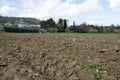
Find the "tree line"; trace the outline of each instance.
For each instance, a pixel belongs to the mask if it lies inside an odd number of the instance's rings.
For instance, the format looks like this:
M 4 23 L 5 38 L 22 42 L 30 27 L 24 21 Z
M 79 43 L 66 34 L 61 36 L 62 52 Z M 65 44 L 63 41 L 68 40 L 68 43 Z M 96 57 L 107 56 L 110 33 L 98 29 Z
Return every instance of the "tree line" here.
M 75 21 L 73 21 L 73 24 L 69 26 L 68 25 L 68 21 L 67 19 L 63 19 L 61 18 L 57 20 L 59 21 L 56 21 L 52 18 L 50 18 L 46 20 L 40 20 L 35 18 L 31 18 L 17 17 L 6 17 L 0 16 L 0 25 L 4 25 L 4 23 L 11 22 L 12 24 L 16 21 L 15 20 L 19 19 L 23 19 L 24 21 L 25 22 L 31 24 L 38 24 L 42 27 L 40 28 L 43 29 L 47 31 L 48 32 L 64 32 L 79 33 L 120 33 L 120 25 L 116 25 L 116 26 L 113 24 L 109 26 L 104 26 L 92 25 L 85 23 L 79 24 L 81 25 L 76 25 Z M 24 28 L 26 29 L 20 28 L 22 29 L 15 27 L 6 27 L 8 26 L 4 27 L 5 30 L 11 32 L 11 31 L 15 32 L 19 31 L 17 32 L 26 32 L 24 31 L 30 32 L 35 32 L 33 31 L 38 32 L 40 31 L 38 27 L 38 29 L 31 28 L 31 29 Z
M 73 23 L 71 26 L 68 26 L 67 21 L 68 20 L 60 18 L 57 22 L 53 21 L 55 20 L 51 18 L 49 19 L 40 21 L 41 28 L 44 29 L 45 29 L 49 32 L 65 32 L 80 33 L 119 33 L 120 31 L 120 25 L 116 25 L 116 26 L 113 24 L 112 24 L 109 26 L 104 26 L 92 25 L 85 23 L 79 24 L 81 25 L 76 25 L 74 20 Z
M 40 23 L 42 29 L 45 29 L 49 32 L 66 32 L 67 30 L 67 26 L 68 28 L 67 24 L 67 20 L 65 19 L 60 18 L 56 24 L 55 20 L 52 18 L 50 18 L 46 20 L 41 20 Z

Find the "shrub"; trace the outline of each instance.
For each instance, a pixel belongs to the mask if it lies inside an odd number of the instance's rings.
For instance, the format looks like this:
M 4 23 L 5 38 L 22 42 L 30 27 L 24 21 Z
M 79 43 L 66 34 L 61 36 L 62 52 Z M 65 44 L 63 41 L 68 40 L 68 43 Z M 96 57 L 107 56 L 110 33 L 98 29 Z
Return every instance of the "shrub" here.
M 39 32 L 39 29 L 35 28 L 23 27 L 11 26 L 4 26 L 4 30 L 7 32 L 11 32 L 22 33 L 35 33 Z

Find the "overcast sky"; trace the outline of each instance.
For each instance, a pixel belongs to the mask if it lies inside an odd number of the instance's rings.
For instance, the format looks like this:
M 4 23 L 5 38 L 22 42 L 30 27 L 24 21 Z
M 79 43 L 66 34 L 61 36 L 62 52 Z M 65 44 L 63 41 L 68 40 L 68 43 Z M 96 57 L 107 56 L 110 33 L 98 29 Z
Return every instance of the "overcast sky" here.
M 0 15 L 5 16 L 9 16 L 26 17 L 33 17 L 37 18 L 41 20 L 47 19 L 52 17 L 53 19 L 58 20 L 60 18 L 64 18 L 69 20 L 69 24 L 72 24 L 73 21 L 76 21 L 76 24 L 80 24 L 84 22 L 91 24 L 103 25 L 120 24 L 120 0 L 0 0 Z

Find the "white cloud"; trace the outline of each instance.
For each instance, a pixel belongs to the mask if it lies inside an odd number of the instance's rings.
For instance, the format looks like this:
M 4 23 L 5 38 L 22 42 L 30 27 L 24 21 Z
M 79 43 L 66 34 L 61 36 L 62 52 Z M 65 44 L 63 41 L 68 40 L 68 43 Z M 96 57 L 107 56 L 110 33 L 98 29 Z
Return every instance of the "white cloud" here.
M 1 14 L 5 14 L 9 13 L 10 9 L 10 7 L 5 5 L 5 6 L 0 7 L 0 12 Z
M 96 21 L 94 20 L 91 20 L 87 21 L 87 24 L 96 24 Z
M 120 11 L 120 0 L 109 0 L 109 4 L 112 9 L 114 10 L 118 10 L 119 9 Z
M 88 11 L 101 10 L 102 9 L 100 5 L 99 4 L 99 0 L 86 0 L 84 3 L 79 5 L 79 8 L 84 11 Z
M 95 16 L 87 16 L 86 20 L 88 24 L 102 25 L 108 25 L 115 24 L 119 24 L 120 22 L 119 16 L 120 18 L 119 14 L 115 14 L 115 15 L 112 13 L 104 14 L 106 13 L 102 13 L 100 14 L 95 14 Z
M 75 0 L 66 0 L 66 2 L 62 2 L 61 0 L 53 0 L 55 1 L 51 0 L 28 0 L 30 1 L 25 0 L 21 0 L 21 3 L 22 9 L 20 9 L 20 11 L 21 13 L 17 15 L 22 16 L 29 16 L 41 18 L 46 17 L 67 17 L 79 15 L 81 13 L 88 12 L 92 12 L 97 10 L 97 11 L 101 9 L 100 5 L 98 4 L 99 0 L 87 0 L 82 3 L 74 3 Z
M 4 1 L 4 2 L 5 5 L 0 6 L 0 14 L 8 13 L 10 17 L 11 16 L 28 17 L 33 17 L 41 19 L 39 20 L 46 19 L 47 19 L 51 17 L 55 19 L 56 21 L 59 18 L 65 18 L 69 20 L 69 24 L 72 24 L 73 19 L 74 20 L 78 23 L 86 22 L 90 24 L 109 24 L 116 23 L 120 20 L 114 18 L 116 18 L 116 16 L 111 16 L 114 14 L 110 13 L 112 14 L 102 12 L 102 8 L 100 4 L 99 5 L 100 0 L 83 0 L 82 2 L 78 3 L 76 2 L 79 0 L 28 0 L 19 0 L 19 4 L 15 4 L 15 2 L 13 2 L 17 0 L 13 0 L 10 2 L 6 0 L 1 0 Z M 109 0 L 111 8 L 114 9 L 119 8 L 120 6 L 120 0 Z M 10 5 L 13 4 L 14 4 L 14 6 Z M 100 14 L 103 13 L 102 15 Z M 7 5 L 9 6 L 6 6 Z

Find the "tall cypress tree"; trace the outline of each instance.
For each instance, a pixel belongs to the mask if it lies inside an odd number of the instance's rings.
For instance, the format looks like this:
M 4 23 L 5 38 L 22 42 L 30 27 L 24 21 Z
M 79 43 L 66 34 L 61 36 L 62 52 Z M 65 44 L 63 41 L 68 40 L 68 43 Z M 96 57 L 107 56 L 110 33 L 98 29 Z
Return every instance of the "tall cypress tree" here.
M 64 19 L 64 27 L 63 25 L 64 29 L 63 27 L 64 31 L 65 32 L 66 32 L 67 26 L 67 21 L 68 20 Z

